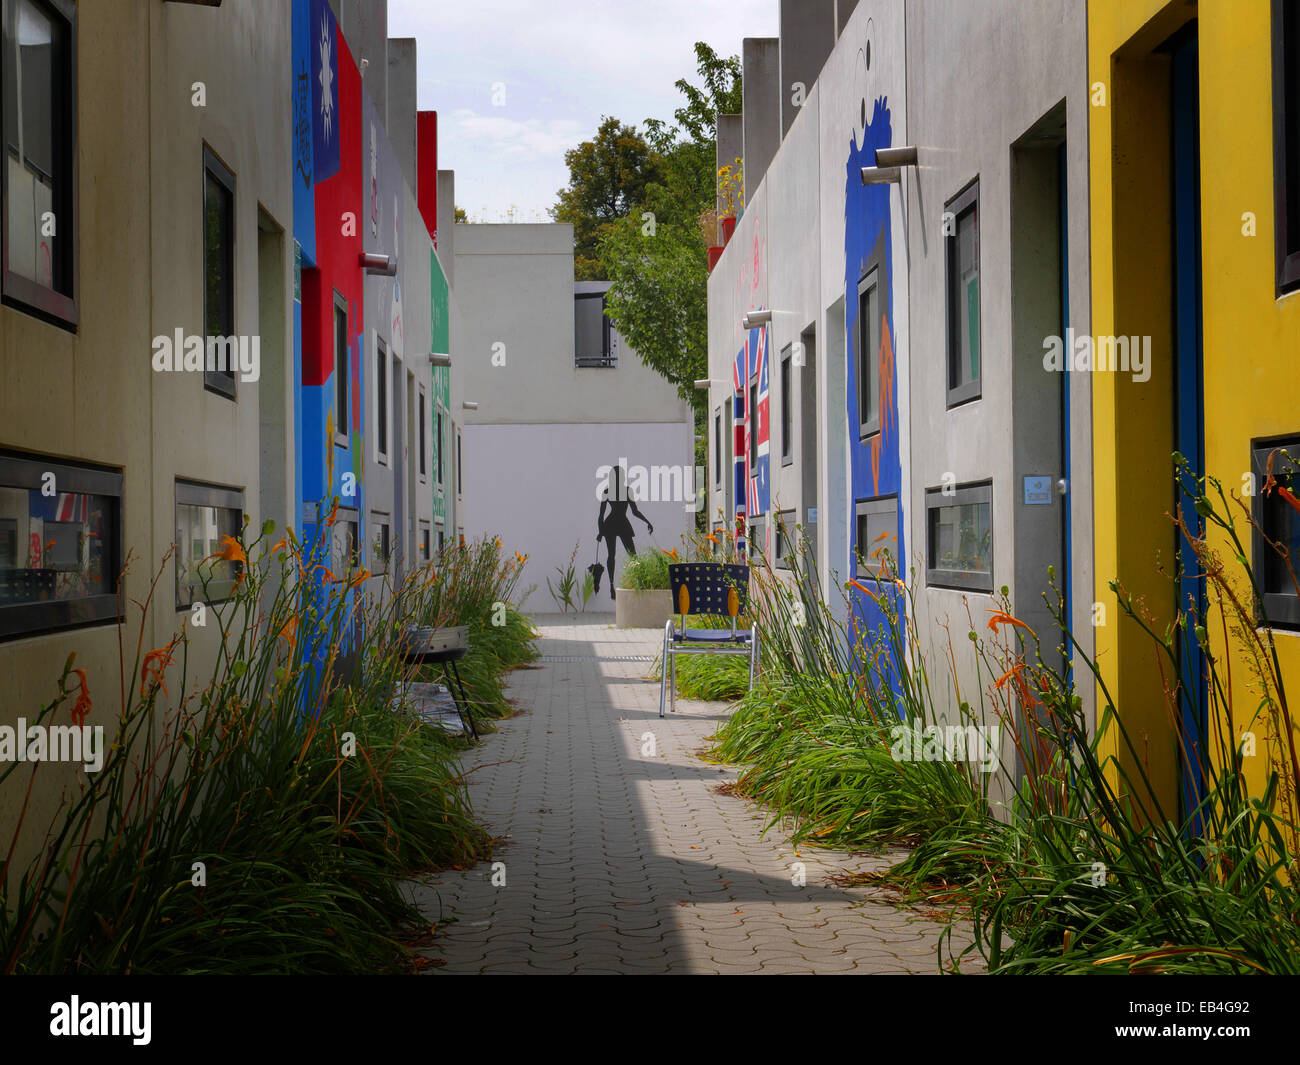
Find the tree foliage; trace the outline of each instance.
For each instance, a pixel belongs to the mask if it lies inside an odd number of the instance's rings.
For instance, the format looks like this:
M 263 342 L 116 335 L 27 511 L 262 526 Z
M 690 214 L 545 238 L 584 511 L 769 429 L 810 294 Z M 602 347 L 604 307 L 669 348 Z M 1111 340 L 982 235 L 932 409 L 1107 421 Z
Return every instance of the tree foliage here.
M 641 133 L 612 117 L 604 117 L 595 137 L 566 152 L 565 161 L 570 173 L 570 184 L 558 193 L 558 204 L 550 211 L 555 221 L 572 223 L 575 234 L 575 280 L 602 280 L 599 259 L 599 241 L 606 226 L 625 216 L 636 206 L 644 202 L 648 185 L 659 180 L 661 161 Z

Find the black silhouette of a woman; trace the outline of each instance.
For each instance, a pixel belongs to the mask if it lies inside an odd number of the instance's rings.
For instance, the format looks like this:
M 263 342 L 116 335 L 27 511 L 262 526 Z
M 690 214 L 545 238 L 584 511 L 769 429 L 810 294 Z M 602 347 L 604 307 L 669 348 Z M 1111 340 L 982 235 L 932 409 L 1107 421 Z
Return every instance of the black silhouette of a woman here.
M 615 563 L 616 539 L 621 540 L 627 555 L 635 557 L 636 553 L 632 527 L 627 513 L 629 508 L 634 515 L 646 524 L 648 534 L 653 535 L 653 526 L 638 508 L 631 492 L 622 490 L 623 471 L 616 465 L 611 471 L 609 484 L 602 495 L 598 516 L 598 541 L 602 538 L 606 541 L 610 597 L 615 599 Z

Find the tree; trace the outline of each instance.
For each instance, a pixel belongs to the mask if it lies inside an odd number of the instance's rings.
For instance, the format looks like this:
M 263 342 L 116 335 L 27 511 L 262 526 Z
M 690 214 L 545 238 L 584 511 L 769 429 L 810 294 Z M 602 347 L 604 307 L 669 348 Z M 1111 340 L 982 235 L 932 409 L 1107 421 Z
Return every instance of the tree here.
M 458 205 L 454 205 L 454 223 L 459 223 L 463 224 L 471 222 L 468 215 L 464 208 L 463 208 Z
M 721 58 L 705 43 L 697 42 L 695 51 L 702 89 L 681 78 L 676 84 L 687 100 L 674 114 L 674 124 L 652 119 L 646 122 L 648 146 L 657 158 L 656 179 L 647 183 L 639 207 L 603 227 L 598 250 L 605 278 L 612 283 L 606 302 L 609 318 L 644 362 L 678 387 L 678 393 L 695 409 L 698 429 L 706 415 L 704 393 L 694 389 L 693 381 L 707 376 L 707 249 L 713 238 L 705 231 L 716 206 L 717 185 L 715 129 L 716 113 L 737 113 L 741 107 L 741 65 L 738 57 Z
M 605 227 L 623 217 L 645 199 L 647 186 L 661 178 L 661 162 L 641 133 L 611 117 L 604 117 L 594 138 L 565 153 L 565 161 L 570 173 L 569 185 L 558 192 L 558 204 L 550 210 L 555 221 L 571 223 L 574 227 L 575 245 L 575 280 L 602 280 L 598 246 Z

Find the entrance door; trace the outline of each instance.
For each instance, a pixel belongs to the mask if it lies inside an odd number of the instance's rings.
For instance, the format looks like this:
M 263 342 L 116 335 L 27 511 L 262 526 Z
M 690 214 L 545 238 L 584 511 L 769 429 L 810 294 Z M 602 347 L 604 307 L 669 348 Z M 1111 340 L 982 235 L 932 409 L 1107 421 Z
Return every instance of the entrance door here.
M 1177 451 L 1186 458 L 1191 468 L 1176 492 L 1175 504 L 1190 530 L 1199 537 L 1204 528 L 1187 491 L 1204 472 L 1204 399 L 1203 395 L 1198 76 L 1198 43 L 1195 22 L 1172 44 L 1171 127 L 1172 158 L 1174 374 L 1174 438 Z M 1184 679 L 1188 684 L 1181 701 L 1181 721 L 1184 752 L 1182 797 L 1184 815 L 1191 812 L 1203 797 L 1207 691 L 1204 657 L 1189 620 L 1186 632 L 1180 633 L 1179 650 Z M 1200 566 L 1186 537 L 1178 532 L 1176 547 L 1180 564 L 1179 609 L 1204 619 L 1205 599 L 1203 582 L 1197 579 Z

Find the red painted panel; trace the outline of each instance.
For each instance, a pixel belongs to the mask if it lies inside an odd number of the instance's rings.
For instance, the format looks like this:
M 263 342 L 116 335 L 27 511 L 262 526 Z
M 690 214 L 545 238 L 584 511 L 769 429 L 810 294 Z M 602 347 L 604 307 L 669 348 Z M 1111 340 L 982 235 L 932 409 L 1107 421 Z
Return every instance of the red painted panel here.
M 437 199 L 437 113 L 433 111 L 420 111 L 417 115 L 417 191 L 419 208 L 435 248 L 438 242 Z

